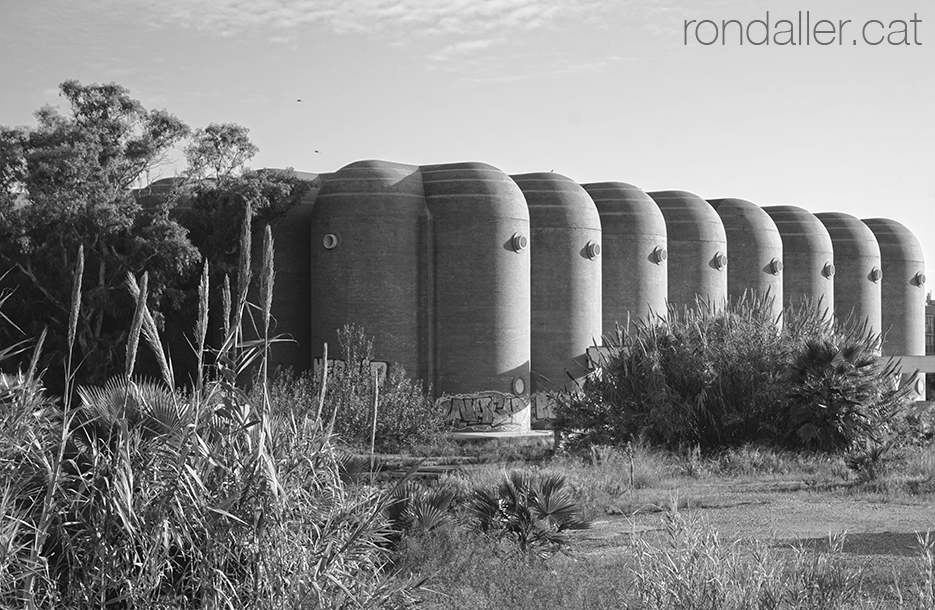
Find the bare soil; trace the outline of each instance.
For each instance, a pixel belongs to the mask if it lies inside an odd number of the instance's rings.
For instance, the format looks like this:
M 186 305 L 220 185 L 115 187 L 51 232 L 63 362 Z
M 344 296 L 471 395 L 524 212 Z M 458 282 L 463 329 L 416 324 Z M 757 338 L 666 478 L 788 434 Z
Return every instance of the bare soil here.
M 864 570 L 865 580 L 876 589 L 890 592 L 885 597 L 897 596 L 894 583 L 906 583 L 917 577 L 920 552 L 917 534 L 935 530 L 935 506 L 931 497 L 893 500 L 867 494 L 857 494 L 832 486 L 819 489 L 813 484 L 803 481 L 749 480 L 741 481 L 691 483 L 687 487 L 670 490 L 672 498 L 679 498 L 680 512 L 698 516 L 725 539 L 761 539 L 778 548 L 792 549 L 799 545 L 820 550 L 829 549 L 829 534 L 845 533 L 843 555 L 845 560 Z M 635 535 L 652 537 L 662 528 L 664 505 L 647 504 L 630 515 L 615 515 L 595 519 L 590 529 L 575 532 L 578 550 L 585 555 L 610 555 L 629 552 Z

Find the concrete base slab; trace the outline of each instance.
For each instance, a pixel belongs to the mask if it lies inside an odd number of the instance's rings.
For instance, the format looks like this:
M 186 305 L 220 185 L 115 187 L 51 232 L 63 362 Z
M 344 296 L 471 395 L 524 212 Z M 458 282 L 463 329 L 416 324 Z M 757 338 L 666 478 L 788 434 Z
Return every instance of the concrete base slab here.
M 473 431 L 453 432 L 449 434 L 449 437 L 456 440 L 481 440 L 510 439 L 521 440 L 519 439 L 550 440 L 554 437 L 554 433 L 550 430 L 510 430 L 506 431 Z

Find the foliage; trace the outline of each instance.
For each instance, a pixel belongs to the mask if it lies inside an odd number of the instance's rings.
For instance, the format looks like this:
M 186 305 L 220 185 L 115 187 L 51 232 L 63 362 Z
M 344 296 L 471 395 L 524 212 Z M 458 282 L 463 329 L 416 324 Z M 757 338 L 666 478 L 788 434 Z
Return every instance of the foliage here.
M 386 512 L 390 525 L 397 531 L 410 533 L 415 532 L 429 532 L 441 527 L 445 527 L 451 523 L 450 511 L 457 491 L 454 487 L 448 486 L 427 487 L 415 481 L 408 481 L 394 492 L 392 500 L 387 506 Z
M 850 339 L 838 342 L 827 339 L 807 339 L 792 363 L 790 374 L 791 389 L 786 433 L 795 436 L 795 444 L 811 449 L 830 450 L 850 449 L 859 443 L 867 442 L 882 445 L 895 411 L 906 402 L 911 388 L 896 390 L 897 372 L 892 364 L 882 366 L 877 364 L 878 341 L 871 336 L 863 341 Z
M 359 449 L 369 449 L 373 430 L 374 407 L 376 403 L 376 450 L 381 451 L 393 451 L 421 443 L 431 442 L 444 431 L 444 423 L 436 410 L 430 395 L 419 382 L 408 378 L 404 368 L 397 364 L 390 364 L 385 377 L 370 365 L 375 361 L 373 341 L 360 326 L 346 325 L 338 334 L 340 346 L 340 363 L 329 372 L 329 381 L 326 388 L 325 408 L 321 416 L 328 421 L 334 420 L 334 431 L 346 442 Z M 305 386 L 312 395 L 304 400 L 312 401 L 320 390 L 320 382 L 316 379 Z
M 622 608 L 654 610 L 662 608 L 804 610 L 898 608 L 908 610 L 930 610 L 935 607 L 932 585 L 934 537 L 920 535 L 918 571 L 903 573 L 895 580 L 887 567 L 862 565 L 842 550 L 844 536 L 831 536 L 824 544 L 791 546 L 771 538 L 759 541 L 727 539 L 701 520 L 676 511 L 663 514 L 659 528 L 633 533 L 622 546 L 608 550 L 605 539 L 575 557 L 556 556 L 549 562 L 527 561 L 522 556 L 504 557 L 498 545 L 465 529 L 451 528 L 402 538 L 394 566 L 403 573 L 430 578 L 430 586 L 420 596 L 426 608 L 479 609 L 516 609 L 580 608 L 591 610 Z
M 780 444 L 809 449 L 840 449 L 874 435 L 885 434 L 894 409 L 905 401 L 906 391 L 895 392 L 893 367 L 874 365 L 880 337 L 868 335 L 865 328 L 847 323 L 834 324 L 809 303 L 784 311 L 782 328 L 776 326 L 767 298 L 744 297 L 717 311 L 700 302 L 695 309 L 669 310 L 666 318 L 656 316 L 637 325 L 633 335 L 604 338 L 611 351 L 597 370 L 586 379 L 580 391 L 563 397 L 559 403 L 557 424 L 572 443 L 622 445 L 637 439 L 669 448 L 698 447 L 704 452 L 752 443 Z
M 245 211 L 249 209 L 254 232 L 258 232 L 275 221 L 299 202 L 309 189 L 308 183 L 300 179 L 290 170 L 245 171 L 239 175 L 222 174 L 220 178 L 211 178 L 181 185 L 169 194 L 184 204 L 175 212 L 179 222 L 187 230 L 190 241 L 211 264 L 212 278 L 219 278 L 226 274 L 235 277 L 240 258 L 239 241 Z M 257 273 L 259 260 L 255 258 L 251 272 Z
M 724 542 L 716 532 L 695 519 L 687 519 L 673 509 L 663 519 L 663 539 L 659 542 L 651 542 L 644 538 L 637 540 L 636 563 L 633 573 L 641 608 L 706 609 L 780 608 L 829 610 L 855 607 L 861 600 L 861 572 L 849 568 L 842 558 L 843 536 L 829 537 L 829 552 L 812 552 L 800 547 L 793 550 L 791 558 L 778 557 L 770 546 L 762 543 Z
M 407 575 L 430 578 L 426 589 L 418 595 L 424 608 L 454 610 L 550 610 L 560 608 L 573 608 L 579 610 L 610 610 L 628 607 L 628 603 L 634 601 L 627 572 L 629 553 L 590 554 L 575 557 L 557 556 L 547 562 L 531 561 L 522 556 L 504 556 L 500 545 L 486 537 L 464 528 L 444 528 L 429 533 L 406 536 L 401 540 L 394 568 Z
M 127 274 L 149 273 L 148 300 L 154 320 L 176 352 L 180 380 L 189 379 L 197 365 L 181 356 L 188 356 L 185 335 L 197 304 L 198 273 L 202 260 L 208 260 L 212 279 L 218 285 L 226 274 L 237 278 L 238 240 L 246 212 L 257 234 L 297 203 L 309 187 L 290 171 L 240 172 L 258 148 L 249 141 L 247 128 L 232 124 L 214 124 L 195 131 L 185 153 L 190 166 L 184 177 L 159 181 L 155 187 L 133 189 L 150 178 L 171 149 L 190 135 L 188 126 L 165 110 L 147 110 L 119 84 L 87 85 L 67 80 L 60 88 L 69 105 L 68 115 L 48 106 L 36 112 L 37 127 L 0 128 L 0 269 L 7 271 L 0 279 L 0 293 L 16 295 L 6 304 L 6 314 L 16 325 L 0 327 L 0 343 L 10 344 L 51 329 L 40 367 L 58 367 L 46 378 L 53 390 L 61 391 L 72 268 L 80 245 L 84 249 L 83 290 L 77 328 L 76 359 L 83 365 L 73 372 L 82 383 L 102 384 L 125 365 L 124 344 L 135 304 L 122 287 Z M 155 373 L 155 365 L 146 355 L 144 367 Z M 13 359 L 7 366 L 23 365 L 22 359 Z
M 470 510 L 479 531 L 498 540 L 507 540 L 515 544 L 520 554 L 545 558 L 565 549 L 568 543 L 566 532 L 571 529 L 587 528 L 589 524 L 581 515 L 578 506 L 569 493 L 564 489 L 565 479 L 559 475 L 547 475 L 535 477 L 528 473 L 520 471 L 513 471 L 504 475 L 496 486 L 488 488 L 475 488 Z
M 3 377 L 7 391 L 0 391 L 0 470 L 3 482 L 0 494 L 0 606 L 36 608 L 369 608 L 406 606 L 415 582 L 399 582 L 386 577 L 387 547 L 384 513 L 392 492 L 344 485 L 340 479 L 333 438 L 314 409 L 276 409 L 262 390 L 249 395 L 237 383 L 266 352 L 270 338 L 246 343 L 239 327 L 232 325 L 206 375 L 191 392 L 175 391 L 170 362 L 160 382 L 130 379 L 131 364 L 123 375 L 101 387 L 81 387 L 74 405 L 66 393 L 63 409 L 56 408 L 43 394 L 33 367 L 13 380 Z M 167 357 L 146 303 L 146 277 L 129 283 L 137 305 L 129 340 L 134 349 L 140 334 L 159 360 Z M 233 303 L 235 320 L 247 304 L 242 295 Z M 204 329 L 209 311 L 202 305 L 196 327 Z M 203 350 L 203 335 L 192 343 Z
M 258 152 L 258 148 L 250 141 L 247 128 L 231 123 L 220 124 L 212 123 L 206 128 L 196 130 L 189 145 L 185 146 L 185 154 L 188 165 L 188 176 L 198 179 L 208 176 L 218 181 L 231 178 L 238 171 Z
M 162 210 L 143 210 L 129 189 L 157 165 L 170 148 L 189 132 L 182 121 L 162 110 L 147 110 L 118 84 L 83 86 L 76 81 L 66 81 L 60 88 L 71 109 L 67 116 L 48 106 L 36 112 L 37 128 L 0 128 L 0 268 L 11 270 L 2 282 L 5 290 L 15 289 L 15 298 L 6 304 L 6 313 L 24 333 L 20 334 L 8 327 L 0 328 L 0 341 L 9 343 L 27 336 L 38 336 L 47 324 L 51 330 L 41 364 L 64 361 L 64 332 L 69 314 L 69 291 L 76 253 L 82 244 L 86 258 L 83 296 L 77 336 L 84 379 L 100 381 L 119 368 L 123 358 L 115 346 L 122 344 L 133 305 L 122 290 L 125 274 L 149 271 L 152 306 L 173 310 L 184 300 L 184 285 L 199 259 L 198 252 L 187 239 L 184 230 Z

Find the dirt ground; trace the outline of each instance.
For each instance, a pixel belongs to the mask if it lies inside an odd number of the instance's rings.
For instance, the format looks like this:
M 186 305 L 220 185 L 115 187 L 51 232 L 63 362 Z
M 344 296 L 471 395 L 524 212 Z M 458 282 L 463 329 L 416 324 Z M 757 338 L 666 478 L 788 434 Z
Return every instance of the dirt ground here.
M 836 489 L 814 489 L 804 482 L 790 481 L 745 481 L 692 484 L 689 488 L 671 490 L 687 507 L 679 509 L 682 514 L 696 516 L 720 533 L 723 539 L 761 539 L 780 549 L 793 549 L 797 544 L 825 551 L 829 546 L 829 534 L 845 533 L 843 556 L 847 562 L 864 568 L 868 578 L 886 586 L 893 582 L 910 580 L 913 573 L 918 574 L 917 564 L 920 553 L 916 532 L 935 531 L 935 506 L 930 498 L 923 500 L 906 498 L 894 501 L 868 495 L 856 496 Z M 595 520 L 590 529 L 574 533 L 578 549 L 585 554 L 627 553 L 635 535 L 652 537 L 661 530 L 664 507 L 648 504 L 631 516 L 607 516 Z

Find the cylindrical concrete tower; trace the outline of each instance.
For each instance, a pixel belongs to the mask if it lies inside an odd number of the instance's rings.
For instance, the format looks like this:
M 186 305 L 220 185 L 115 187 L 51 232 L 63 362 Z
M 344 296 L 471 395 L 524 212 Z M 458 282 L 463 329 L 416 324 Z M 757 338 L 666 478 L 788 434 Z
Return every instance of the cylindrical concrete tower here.
M 665 317 L 667 294 L 667 238 L 665 218 L 653 199 L 640 189 L 632 185 L 620 182 L 603 182 L 582 185 L 593 200 L 600 216 L 603 248 L 602 275 L 603 334 L 612 335 L 619 324 L 622 329 L 630 322 L 627 332 L 633 332 L 635 320 L 646 320 L 651 312 Z
M 783 304 L 783 286 L 782 281 L 783 259 L 782 239 L 771 217 L 758 205 L 742 199 L 728 198 L 709 201 L 723 223 L 731 256 L 731 263 L 727 269 L 729 298 L 739 299 L 748 291 L 772 298 L 771 318 L 780 324 Z
M 836 296 L 834 310 L 836 319 L 841 322 L 849 320 L 859 324 L 866 323 L 868 331 L 877 334 L 882 331 L 881 316 L 881 284 L 882 276 L 880 249 L 872 230 L 856 217 L 838 211 L 815 214 L 828 230 L 834 248 L 836 272 L 834 278 Z
M 648 193 L 660 208 L 666 222 L 669 257 L 668 268 L 668 302 L 678 308 L 695 307 L 698 297 L 717 310 L 723 307 L 727 299 L 727 244 L 724 226 L 712 206 L 696 195 L 682 191 L 660 191 Z
M 492 391 L 511 394 L 519 398 L 528 396 L 530 381 L 530 247 L 529 213 L 522 193 L 508 175 L 489 165 L 478 162 L 427 166 L 421 168 L 434 252 L 429 271 L 434 318 L 432 322 L 435 370 L 435 389 L 437 393 L 453 394 Z
M 575 380 L 581 381 L 588 372 L 586 350 L 591 346 L 600 345 L 602 329 L 601 308 L 602 257 L 601 224 L 595 204 L 584 189 L 575 182 L 559 174 L 547 172 L 511 176 L 524 194 L 528 206 L 530 219 L 531 297 L 531 389 L 533 393 L 563 388 L 574 389 Z M 533 412 L 533 427 L 542 414 Z
M 424 270 L 428 247 L 425 237 L 425 201 L 419 167 L 380 161 L 359 161 L 343 167 L 325 181 L 314 204 L 311 226 L 311 351 L 316 358 L 321 356 L 323 342 L 329 343 L 329 358 L 338 358 L 337 332 L 347 323 L 359 325 L 373 338 L 375 359 L 402 364 L 410 376 L 427 379 L 430 371 L 427 355 L 427 294 Z
M 925 269 L 923 252 L 920 243 L 910 230 L 898 222 L 883 218 L 863 219 L 873 233 L 880 248 L 882 273 L 881 288 L 882 311 L 881 320 L 885 338 L 882 351 L 888 355 L 925 355 Z
M 805 301 L 825 312 L 832 313 L 834 305 L 834 254 L 830 235 L 822 223 L 811 213 L 799 207 L 793 206 L 771 206 L 762 208 L 773 220 L 781 237 L 783 250 L 783 308 L 798 307 Z

